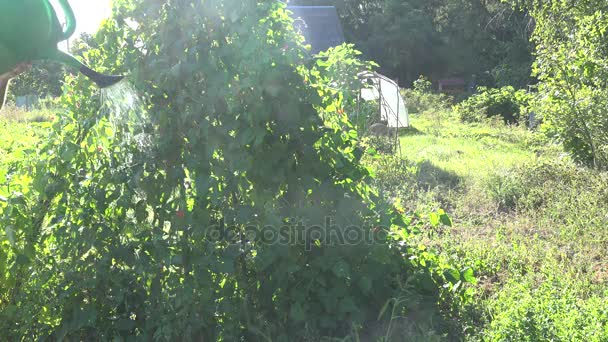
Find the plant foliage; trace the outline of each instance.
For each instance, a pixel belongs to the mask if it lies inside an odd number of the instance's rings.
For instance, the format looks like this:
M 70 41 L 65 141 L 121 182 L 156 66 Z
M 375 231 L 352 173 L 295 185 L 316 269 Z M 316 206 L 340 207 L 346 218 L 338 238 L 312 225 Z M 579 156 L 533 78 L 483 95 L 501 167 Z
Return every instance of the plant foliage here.
M 443 94 L 433 92 L 432 88 L 432 84 L 429 79 L 421 75 L 416 81 L 414 81 L 412 89 L 404 89 L 401 91 L 402 95 L 406 101 L 407 108 L 410 113 L 423 113 L 429 111 L 441 111 L 449 108 L 450 104 L 453 100 L 453 98 Z
M 363 335 L 373 336 L 379 316 L 385 323 L 421 306 L 436 314 L 439 299 L 459 295 L 463 284 L 471 279 L 471 270 L 455 270 L 426 249 L 408 245 L 409 221 L 398 207 L 379 198 L 368 185 L 370 170 L 362 165 L 357 133 L 342 110 L 340 87 L 346 80 L 331 82 L 313 70 L 282 3 L 227 0 L 199 1 L 116 0 L 113 18 L 107 21 L 96 39 L 100 46 L 84 56 L 102 71 L 130 72 L 140 100 L 124 86 L 99 94 L 84 78 L 69 78 L 61 103 L 63 110 L 45 144 L 26 154 L 0 188 L 0 223 L 5 232 L 0 236 L 0 330 L 6 339 L 97 340 L 265 340 L 288 341 Z M 433 329 L 442 329 L 431 319 Z
M 545 128 L 550 135 L 563 143 L 566 150 L 570 152 L 578 162 L 600 169 L 608 169 L 608 117 L 607 113 L 608 89 L 606 82 L 608 75 L 608 57 L 607 42 L 608 22 L 607 17 L 608 7 L 605 1 L 589 1 L 581 3 L 572 1 L 549 1 L 544 4 L 533 2 L 527 4 L 536 19 L 537 25 L 534 35 L 537 56 L 534 71 L 540 81 L 539 87 L 540 101 L 538 110 L 543 116 L 546 123 Z
M 526 120 L 525 115 L 530 104 L 531 96 L 525 90 L 516 90 L 512 87 L 509 86 L 498 89 L 490 89 L 483 87 L 478 88 L 478 92 L 466 100 L 454 106 L 454 110 L 463 122 L 479 122 L 492 117 L 500 117 L 505 123 L 510 124 L 519 123 Z

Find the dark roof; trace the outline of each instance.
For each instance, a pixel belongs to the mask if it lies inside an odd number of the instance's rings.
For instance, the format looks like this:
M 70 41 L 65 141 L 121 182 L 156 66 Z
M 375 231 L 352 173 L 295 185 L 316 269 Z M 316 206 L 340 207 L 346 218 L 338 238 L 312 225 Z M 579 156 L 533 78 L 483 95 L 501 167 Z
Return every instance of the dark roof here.
M 311 45 L 313 54 L 323 51 L 341 44 L 345 42 L 343 30 L 336 8 L 332 6 L 288 6 L 287 9 L 293 12 L 292 16 L 294 20 L 294 27 L 306 38 L 306 43 Z

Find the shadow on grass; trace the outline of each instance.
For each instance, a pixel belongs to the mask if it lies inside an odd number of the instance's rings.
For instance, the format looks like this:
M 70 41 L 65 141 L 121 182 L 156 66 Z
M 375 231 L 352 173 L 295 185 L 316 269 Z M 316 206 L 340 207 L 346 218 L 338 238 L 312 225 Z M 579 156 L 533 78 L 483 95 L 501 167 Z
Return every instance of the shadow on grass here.
M 396 298 L 399 306 L 407 306 L 407 314 L 392 317 L 384 317 L 380 320 L 376 320 L 365 324 L 357 340 L 362 341 L 409 341 L 416 342 L 443 341 L 452 342 L 461 341 L 465 338 L 462 333 L 463 328 L 459 322 L 443 313 L 441 309 L 437 304 L 437 297 L 433 295 L 420 296 L 411 292 L 409 297 Z M 390 309 L 388 315 L 390 316 Z
M 460 185 L 462 178 L 453 172 L 447 171 L 435 165 L 429 161 L 423 161 L 418 164 L 417 180 L 420 187 L 427 188 L 438 188 L 455 189 Z
M 404 136 L 415 136 L 422 135 L 426 134 L 415 127 L 410 125 L 409 127 L 404 128 L 400 128 L 398 134 L 399 132 L 399 136 L 403 137 Z

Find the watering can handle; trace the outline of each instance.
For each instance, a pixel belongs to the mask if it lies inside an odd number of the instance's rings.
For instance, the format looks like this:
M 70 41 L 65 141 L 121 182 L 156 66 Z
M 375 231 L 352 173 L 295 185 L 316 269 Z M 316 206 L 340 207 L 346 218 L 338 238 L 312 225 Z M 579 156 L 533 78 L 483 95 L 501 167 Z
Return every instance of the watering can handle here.
M 60 4 L 66 18 L 66 26 L 65 31 L 63 31 L 60 37 L 60 41 L 66 40 L 74 34 L 76 27 L 76 21 L 74 13 L 72 9 L 67 0 L 58 0 L 59 4 Z

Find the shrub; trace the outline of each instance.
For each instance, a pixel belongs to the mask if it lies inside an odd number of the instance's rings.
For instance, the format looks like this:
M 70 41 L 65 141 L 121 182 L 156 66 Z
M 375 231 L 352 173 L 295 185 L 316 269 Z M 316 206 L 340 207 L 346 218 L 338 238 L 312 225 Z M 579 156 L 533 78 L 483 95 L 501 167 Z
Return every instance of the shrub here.
M 361 139 L 361 146 L 364 148 L 370 149 L 378 153 L 383 154 L 394 154 L 397 150 L 397 148 L 394 136 L 369 135 Z
M 375 155 L 365 163 L 374 168 L 376 176 L 372 182 L 379 190 L 392 194 L 395 194 L 403 190 L 411 191 L 416 190 L 417 174 L 420 167 L 415 163 L 404 159 L 400 156 L 394 155 Z
M 432 89 L 432 84 L 428 79 L 421 75 L 417 80 L 413 82 L 413 90 L 419 93 L 430 93 Z
M 414 82 L 412 89 L 402 89 L 402 95 L 405 100 L 409 113 L 422 113 L 429 110 L 440 111 L 448 107 L 452 100 L 452 99 L 444 94 L 438 94 L 433 92 L 431 82 L 423 76 L 420 76 L 420 78 Z
M 530 95 L 524 90 L 516 90 L 509 86 L 498 89 L 490 89 L 483 87 L 478 87 L 478 93 L 472 96 L 454 107 L 454 111 L 458 114 L 461 120 L 465 122 L 479 122 L 483 121 L 487 118 L 498 117 L 502 118 L 505 123 L 510 124 L 519 123 L 526 118 L 522 117 L 527 113 L 527 109 L 530 103 Z
M 544 130 L 553 138 L 562 143 L 566 151 L 570 152 L 577 162 L 600 169 L 608 170 L 608 105 L 608 87 L 606 83 L 608 76 L 606 40 L 606 32 L 608 28 L 605 11 L 597 10 L 605 7 L 606 2 L 602 0 L 584 1 L 574 7 L 567 1 L 551 1 L 549 7 L 540 2 L 526 2 L 530 13 L 535 18 L 536 26 L 532 39 L 536 44 L 536 58 L 533 73 L 539 80 L 539 105 L 536 109 L 543 117 L 545 124 Z
M 327 84 L 335 90 L 339 90 L 336 94 L 336 99 L 339 107 L 336 111 L 342 113 L 347 116 L 354 125 L 360 135 L 364 135 L 370 124 L 379 121 L 380 114 L 378 108 L 378 103 L 371 101 L 369 102 L 360 100 L 359 96 L 362 86 L 361 80 L 359 77 L 359 73 L 372 70 L 378 65 L 373 62 L 367 61 L 360 59 L 362 53 L 354 48 L 354 44 L 344 44 L 331 48 L 324 52 L 320 52 L 312 73 L 317 75 L 321 81 Z
M 596 171 L 579 167 L 570 162 L 563 161 L 553 162 L 544 161 L 533 165 L 524 165 L 511 169 L 506 170 L 489 178 L 488 188 L 495 201 L 504 209 L 516 209 L 531 212 L 542 210 L 546 217 L 550 218 L 563 225 L 573 224 L 578 225 L 583 223 L 595 226 L 602 226 L 605 217 L 602 213 L 603 208 L 608 206 L 608 176 Z M 583 225 L 576 229 L 586 229 Z M 583 222 L 580 217 L 587 217 Z
M 606 295 L 588 294 L 578 293 L 561 279 L 551 279 L 537 286 L 529 281 L 524 283 L 513 280 L 506 284 L 496 297 L 495 301 L 490 308 L 493 319 L 489 327 L 481 334 L 484 341 L 592 341 L 596 342 L 608 340 L 608 307 Z

